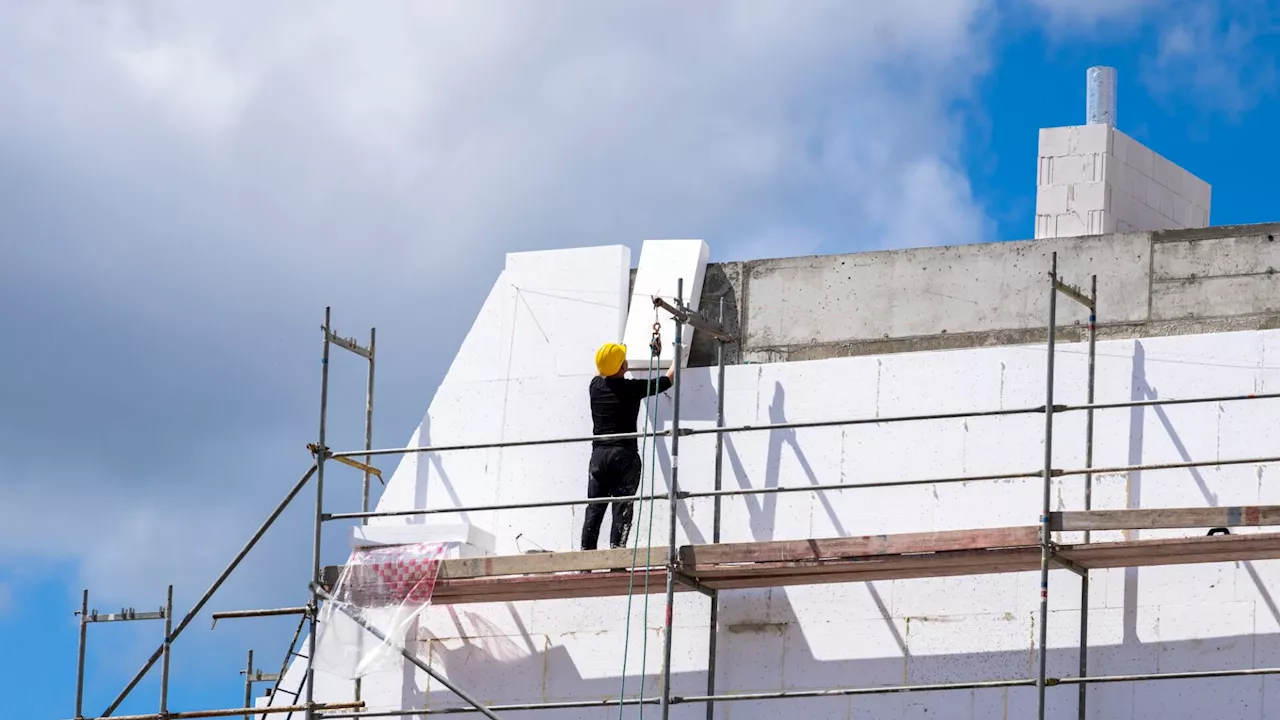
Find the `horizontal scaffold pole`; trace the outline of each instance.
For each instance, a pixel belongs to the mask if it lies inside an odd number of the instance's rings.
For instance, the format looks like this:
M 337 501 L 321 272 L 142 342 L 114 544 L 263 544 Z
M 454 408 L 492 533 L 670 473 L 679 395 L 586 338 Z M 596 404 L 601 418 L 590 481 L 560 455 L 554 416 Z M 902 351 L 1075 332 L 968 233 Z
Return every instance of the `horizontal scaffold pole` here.
M 307 705 L 291 705 L 285 706 L 254 708 L 249 707 L 241 708 L 159 713 L 136 715 L 116 716 L 114 720 L 184 720 L 188 719 L 226 717 L 303 712 L 307 709 Z M 362 708 L 366 706 L 362 701 L 349 702 L 315 703 L 313 709 L 321 711 L 331 710 L 336 711 Z M 103 718 L 85 718 L 81 720 L 103 720 Z
M 213 612 L 211 616 L 214 626 L 219 620 L 294 615 L 304 615 L 308 614 L 308 608 L 304 606 L 290 607 L 266 609 Z
M 1046 407 L 1041 406 L 979 411 L 965 411 L 897 416 L 787 422 L 767 424 L 681 429 L 681 436 L 788 430 L 823 427 L 891 424 L 895 423 L 1043 414 Z M 593 442 L 597 440 L 633 439 L 671 436 L 671 429 L 658 431 L 603 435 L 594 435 L 485 443 L 460 444 L 345 451 L 331 453 L 328 457 L 337 458 L 364 456 L 417 454 Z M 1175 399 L 1160 399 L 1074 405 L 1054 405 L 1054 415 L 1070 412 L 1206 403 L 1272 399 L 1280 399 L 1280 393 L 1252 393 L 1248 394 Z
M 670 497 L 665 493 L 653 495 L 638 495 L 603 498 L 542 501 L 527 503 L 508 503 L 450 508 L 442 508 L 342 513 L 325 514 L 323 520 L 336 520 L 381 517 L 400 517 L 430 514 L 472 512 L 516 509 L 525 509 L 600 504 L 604 503 L 664 500 Z
M 818 492 L 992 481 L 1043 477 L 1044 470 L 887 481 L 873 481 L 858 483 L 841 483 L 699 491 L 681 491 L 681 499 L 689 499 L 803 492 Z M 1070 476 L 1116 474 L 1129 472 L 1169 470 L 1239 465 L 1260 465 L 1280 463 L 1280 455 L 1249 458 L 1212 460 L 1053 470 L 1053 477 Z M 326 516 L 325 520 L 404 516 L 581 505 L 600 503 L 602 499 L 578 499 L 528 503 L 514 503 L 448 508 L 439 508 L 332 514 Z M 608 500 L 627 501 L 658 499 L 670 499 L 667 494 L 650 496 L 629 496 Z
M 1009 679 L 987 681 L 869 687 L 855 687 L 824 689 L 687 696 L 679 696 L 671 698 L 671 704 L 696 704 L 710 701 L 729 702 L 890 694 L 1018 687 L 1036 687 L 1036 679 Z M 1270 675 L 1280 674 L 1280 667 L 1247 669 L 1158 673 L 1067 678 L 1047 678 L 1046 686 L 1112 683 Z M 472 707 L 443 707 L 359 712 L 323 713 L 324 718 L 347 718 L 351 719 L 440 714 L 458 714 L 476 712 Z M 492 706 L 495 710 L 525 710 L 590 708 L 619 705 L 619 700 L 614 699 L 601 701 L 532 703 Z M 660 698 L 646 698 L 640 701 L 645 704 L 657 704 Z M 637 704 L 637 700 L 628 699 L 626 705 Z

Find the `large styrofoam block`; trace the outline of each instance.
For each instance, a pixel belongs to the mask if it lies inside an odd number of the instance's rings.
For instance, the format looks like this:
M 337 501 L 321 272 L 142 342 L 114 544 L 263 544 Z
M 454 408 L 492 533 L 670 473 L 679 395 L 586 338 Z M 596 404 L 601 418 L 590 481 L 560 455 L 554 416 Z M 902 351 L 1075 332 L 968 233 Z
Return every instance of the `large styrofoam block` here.
M 890 694 L 886 695 L 854 696 L 849 699 L 847 717 L 851 720 L 880 720 L 884 718 L 891 718 L 895 720 L 906 717 L 906 710 L 909 700 L 907 695 Z M 825 715 L 817 714 L 805 717 L 845 717 L 837 712 Z
M 498 637 L 433 640 L 423 643 L 433 669 L 460 687 L 467 688 L 477 699 L 489 704 L 539 701 L 540 690 L 544 685 L 551 639 L 541 636 L 533 638 L 533 651 L 529 646 L 529 638 L 515 636 L 511 637 Z M 433 704 L 456 704 L 457 700 L 443 693 L 433 693 Z M 435 682 L 433 689 L 445 690 Z
M 663 628 L 665 615 L 664 582 L 651 575 L 649 579 L 648 612 L 646 621 L 645 610 L 644 573 L 636 573 L 630 613 L 628 617 L 626 596 L 575 599 L 571 603 L 560 600 L 534 600 L 526 627 L 526 631 L 554 636 L 571 633 L 592 634 L 615 630 L 623 626 L 629 616 L 633 630 L 643 627 Z M 673 608 L 673 621 L 677 629 L 701 626 L 705 627 L 708 620 L 708 598 L 696 593 L 676 593 Z M 646 549 L 642 547 L 638 550 L 642 560 Z
M 1032 414 L 971 418 L 955 422 L 963 436 L 963 445 L 961 451 L 961 466 L 954 466 L 946 469 L 948 474 L 972 476 L 1002 473 L 1019 473 L 1033 471 L 1043 466 L 1043 445 L 1038 439 L 1043 435 L 1044 427 L 1043 414 Z M 1018 442 L 1009 442 L 1009 438 L 1019 438 Z
M 507 271 L 503 270 L 499 274 L 468 333 L 460 345 L 441 384 L 448 384 L 500 380 L 506 378 L 506 368 L 503 362 L 503 345 L 506 334 L 503 319 L 509 284 Z
M 899 646 L 905 625 L 902 621 L 866 621 L 831 623 L 801 621 L 788 623 L 783 631 L 784 661 L 779 669 L 781 678 L 788 689 L 812 689 L 838 687 L 854 684 L 863 685 L 889 684 L 902 681 L 905 658 Z
M 624 333 L 624 342 L 628 347 L 628 365 L 637 370 L 648 367 L 650 360 L 650 344 L 655 316 L 652 298 L 656 296 L 674 304 L 678 281 L 683 279 L 683 301 L 689 310 L 698 312 L 709 253 L 709 246 L 703 240 L 646 240 L 643 244 L 631 296 L 631 302 Z M 669 368 L 674 357 L 674 319 L 666 311 L 659 311 L 657 315 L 662 335 L 662 352 L 657 363 L 660 368 Z M 693 329 L 686 325 L 683 330 L 684 356 L 687 363 L 687 349 L 692 341 Z
M 1030 670 L 1029 640 L 1031 636 L 1031 618 L 1013 616 L 1010 612 L 992 615 L 970 616 L 958 623 L 947 617 L 938 618 L 932 617 L 912 618 L 907 624 L 906 640 L 909 650 L 907 681 L 911 683 L 938 683 L 1028 677 Z M 965 657 L 966 662 L 956 662 L 956 656 Z
M 756 625 L 770 621 L 770 611 L 774 595 L 784 592 L 779 588 L 755 588 L 740 590 L 720 590 L 720 603 L 719 621 L 722 625 L 740 623 Z
M 537 604 L 534 600 L 497 603 L 481 603 L 446 606 L 432 606 L 425 609 L 419 625 L 418 638 L 424 639 L 477 638 L 526 636 L 525 645 L 532 643 L 531 637 L 536 633 L 532 626 Z
M 875 417 L 879 390 L 880 362 L 875 358 L 853 357 L 826 361 L 792 362 L 759 366 L 757 417 L 762 424 L 787 422 L 802 418 L 806 421 L 840 420 Z M 832 382 L 832 377 L 839 377 L 839 382 Z
M 646 695 L 657 689 L 657 677 L 661 669 L 663 646 L 661 629 L 631 627 L 630 642 L 624 644 L 625 630 L 620 626 L 609 632 L 585 635 L 567 634 L 552 638 L 553 648 L 547 659 L 545 692 L 548 699 L 562 700 L 592 696 L 597 697 L 616 696 L 621 688 L 624 663 L 626 670 L 626 694 L 639 694 L 643 689 Z M 642 665 L 644 669 L 644 683 L 640 682 Z
M 724 625 L 718 641 L 718 650 L 723 658 L 733 658 L 734 662 L 718 664 L 718 688 L 723 687 L 725 692 L 744 692 L 781 690 L 786 687 L 779 669 L 785 662 L 785 645 L 786 623 L 744 623 L 736 625 Z
M 811 494 L 802 492 L 726 496 L 722 502 L 721 538 L 723 542 L 735 542 L 807 538 L 811 525 Z M 763 448 L 747 453 L 739 453 L 737 440 L 731 439 L 725 443 L 726 460 L 724 482 L 724 489 L 780 487 L 782 483 L 778 473 L 768 471 L 771 463 L 769 449 Z
M 966 436 L 962 420 L 935 420 L 928 423 L 932 432 L 928 432 L 926 443 L 920 428 L 911 426 L 926 424 L 902 423 L 850 427 L 846 431 L 843 483 L 860 484 L 888 481 L 919 480 L 961 475 Z
M 816 537 L 829 537 L 842 534 L 853 536 L 894 533 L 927 532 L 936 530 L 955 515 L 942 507 L 934 486 L 921 486 L 873 488 L 844 491 L 847 502 L 838 509 L 839 528 L 832 528 L 832 521 L 825 512 L 814 514 L 811 523 Z M 835 497 L 835 493 L 828 492 L 828 497 Z
M 594 354 L 600 343 L 619 341 L 626 313 L 630 270 L 630 250 L 624 245 L 561 250 L 515 253 L 507 255 L 506 274 L 508 281 L 507 301 L 512 324 L 507 361 L 510 377 L 544 377 L 550 375 L 591 375 L 595 373 Z
M 415 525 L 373 526 L 354 526 L 350 529 L 349 544 L 354 549 L 423 543 L 442 543 L 459 545 L 464 557 L 476 552 L 492 555 L 495 545 L 493 534 L 465 522 L 430 522 Z
M 927 578 L 893 581 L 893 616 L 900 617 L 989 615 L 994 613 L 1013 612 L 1017 610 L 1019 574 L 1001 574 L 964 576 L 952 578 Z
M 926 353 L 912 353 L 884 358 L 878 393 L 878 412 L 883 416 L 998 408 L 1000 396 L 999 380 L 1001 371 L 1000 359 L 993 354 L 949 351 Z
M 1212 612 L 1206 612 L 1203 606 L 1169 604 L 1161 607 L 1159 629 L 1159 667 L 1162 672 L 1248 668 L 1254 666 L 1253 603 L 1214 604 Z M 1257 717 L 1256 699 L 1261 691 L 1260 678 L 1221 678 L 1193 686 L 1183 685 L 1157 692 L 1148 685 L 1136 688 L 1136 700 L 1151 708 L 1155 717 L 1170 717 L 1188 713 L 1193 717 Z
M 824 585 L 805 585 L 780 588 L 775 591 L 773 604 L 776 613 L 785 612 L 807 624 L 831 623 L 835 625 L 854 620 L 866 620 L 887 621 L 892 615 L 892 582 L 846 583 Z

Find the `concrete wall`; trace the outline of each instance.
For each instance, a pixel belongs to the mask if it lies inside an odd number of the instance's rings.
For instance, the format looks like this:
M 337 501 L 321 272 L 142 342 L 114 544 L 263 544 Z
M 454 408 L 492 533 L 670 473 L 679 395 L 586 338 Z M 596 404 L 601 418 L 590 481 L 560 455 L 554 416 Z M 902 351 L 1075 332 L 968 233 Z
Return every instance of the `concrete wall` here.
M 1031 677 L 1038 633 L 1036 573 L 725 592 L 721 600 L 719 690 L 733 692 Z M 625 644 L 628 693 L 657 691 L 662 642 L 663 600 L 636 596 L 626 637 L 626 598 L 528 602 L 434 608 L 409 636 L 410 648 L 489 703 L 601 699 L 620 692 Z M 1280 577 L 1280 561 L 1095 571 L 1091 589 L 1090 672 L 1107 674 L 1280 665 L 1280 614 L 1271 588 Z M 728 424 L 884 416 L 933 411 L 1031 406 L 1044 402 L 1044 347 L 1012 345 L 731 366 L 725 377 Z M 769 487 L 1037 470 L 1042 464 L 1043 417 L 1026 416 L 734 434 L 725 444 L 725 487 Z M 838 325 L 766 323 L 773 340 L 802 342 L 827 333 L 922 332 L 948 316 L 935 310 L 920 318 L 897 308 L 912 280 L 925 274 L 938 294 L 955 295 L 973 288 L 960 279 L 996 257 L 1007 263 L 983 288 L 996 303 L 953 319 L 970 332 L 992 322 L 1031 323 L 1037 311 L 1031 283 L 1042 251 L 1016 245 L 1001 256 L 990 246 L 870 257 L 746 264 L 741 305 L 754 309 L 762 285 L 795 305 L 809 303 Z M 1004 481 L 739 497 L 723 500 L 722 539 L 731 542 L 1036 524 L 1040 507 L 1039 480 Z M 1098 349 L 1098 400 L 1277 391 L 1280 331 L 1246 331 L 1101 342 Z M 410 443 L 434 443 L 564 436 L 590 432 L 584 375 L 549 372 L 512 379 L 483 374 L 445 380 Z M 379 504 L 379 510 L 583 496 L 588 448 L 568 445 L 444 454 L 401 462 Z M 1099 465 L 1256 456 L 1276 448 L 1280 402 L 1256 401 L 1101 412 L 1097 418 L 1095 462 Z M 1115 248 L 1064 258 L 1064 270 L 1151 274 L 1145 293 L 1123 282 L 1109 289 L 1114 314 L 1138 325 L 1200 305 L 1155 301 L 1157 282 L 1202 284 L 1198 269 L 1212 268 L 1214 285 L 1271 281 L 1222 264 L 1234 251 L 1211 243 L 1155 249 L 1144 236 L 1120 237 Z M 1020 718 L 1034 716 L 1034 688 L 720 704 L 716 718 Z M 1103 686 L 1091 691 L 1090 718 L 1261 718 L 1280 701 L 1278 681 L 1255 677 Z M 1099 476 L 1093 494 L 1096 509 L 1280 502 L 1272 466 L 1231 467 Z M 581 523 L 581 507 L 475 513 L 466 519 L 495 533 L 500 552 L 573 549 Z M 706 688 L 708 600 L 692 593 L 677 596 L 672 689 L 679 695 Z M 1076 667 L 1080 601 L 1077 577 L 1059 570 L 1051 577 L 1050 675 L 1070 675 Z M 408 665 L 364 679 L 370 709 L 456 705 L 458 700 Z M 617 327 L 617 317 L 558 307 L 535 320 L 566 349 Z M 531 354 L 526 368 L 553 368 L 531 335 L 492 336 L 502 304 L 495 301 L 484 309 L 459 356 L 474 357 L 472 342 L 512 343 L 512 356 Z M 688 369 L 682 394 L 682 422 L 692 427 L 715 424 L 714 370 Z M 681 442 L 681 487 L 705 490 L 713 485 L 713 439 L 697 435 Z M 1067 343 L 1058 350 L 1057 401 L 1084 399 L 1085 348 Z M 1084 416 L 1067 414 L 1056 420 L 1055 467 L 1082 465 Z M 711 534 L 712 500 L 691 501 L 679 517 L 679 542 L 704 542 Z M 858 313 L 828 309 L 813 288 L 806 297 L 786 284 L 819 279 L 835 298 L 856 292 Z M 1082 480 L 1068 477 L 1052 487 L 1054 509 L 1082 508 Z M 613 718 L 617 709 L 503 713 L 503 718 Z M 1051 718 L 1076 718 L 1075 688 L 1051 688 Z M 322 673 L 317 683 L 318 699 L 350 699 L 351 681 Z M 660 441 L 652 467 L 658 490 L 666 488 L 671 466 L 668 444 Z M 901 280 L 880 282 L 883 301 L 865 287 L 877 265 Z M 651 535 L 659 545 L 666 536 L 665 508 L 659 504 Z M 595 256 L 585 270 L 607 274 L 620 259 Z M 673 718 L 705 718 L 703 706 L 679 705 Z M 657 400 L 660 427 L 670 422 L 671 397 Z M 760 337 L 760 318 L 747 314 L 747 338 Z M 650 515 L 643 514 L 636 529 L 648 539 Z M 1204 532 L 1142 532 L 1142 538 Z M 498 285 L 517 282 L 509 267 Z
M 1130 338 L 1280 326 L 1277 236 L 1280 224 L 1264 224 L 847 254 L 761 260 L 713 265 L 708 269 L 702 305 L 713 318 L 720 297 L 725 297 L 731 327 L 741 332 L 742 344 L 730 347 L 730 362 L 773 362 L 1044 341 L 1047 320 L 1049 255 L 1057 251 L 1060 275 L 1069 283 L 1088 289 L 1091 273 L 1098 276 L 1100 338 Z M 1087 314 L 1065 298 L 1059 302 L 1060 326 L 1066 338 L 1080 338 Z M 714 343 L 704 337 L 696 339 L 691 351 L 692 365 L 714 364 Z

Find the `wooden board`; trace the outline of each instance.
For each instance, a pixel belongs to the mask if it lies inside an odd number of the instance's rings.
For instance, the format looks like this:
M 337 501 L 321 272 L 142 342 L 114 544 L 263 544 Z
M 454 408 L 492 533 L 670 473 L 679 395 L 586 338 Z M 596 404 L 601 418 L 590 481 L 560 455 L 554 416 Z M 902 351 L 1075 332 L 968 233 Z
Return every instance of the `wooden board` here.
M 722 590 L 1034 571 L 1041 565 L 1038 526 L 967 531 L 694 546 L 681 547 L 682 572 L 708 588 Z M 645 593 L 643 569 L 633 579 L 628 571 L 590 572 L 598 569 L 630 567 L 631 549 L 525 555 L 445 561 L 432 603 L 450 604 L 616 596 Z M 1280 532 L 1095 543 L 1059 547 L 1056 554 L 1087 569 L 1280 559 Z M 653 567 L 649 575 L 649 594 L 665 592 L 666 567 Z M 328 568 L 328 577 L 335 578 L 340 568 Z M 676 583 L 676 591 L 689 592 L 687 585 Z M 666 553 L 654 547 L 654 561 Z
M 1038 543 L 1038 527 L 1022 527 L 815 539 L 684 546 L 679 551 L 679 562 L 685 566 L 733 563 L 783 562 L 953 551 L 1024 546 Z
M 1112 542 L 1059 547 L 1059 554 L 1081 566 L 1090 569 L 1259 560 L 1280 558 L 1280 533 L 1257 533 L 1245 535 L 1224 535 Z
M 653 567 L 664 568 L 667 562 L 668 551 L 666 547 L 641 548 L 636 552 L 629 548 L 585 551 L 534 553 L 519 555 L 448 559 L 441 562 L 438 579 L 490 578 L 508 576 L 539 575 L 630 568 L 634 556 L 642 569 L 647 564 Z M 329 587 L 336 583 L 341 571 L 342 566 L 326 566 L 323 572 L 323 583 Z
M 549 575 L 443 580 L 437 583 L 431 604 L 440 605 L 485 602 L 510 602 L 539 599 L 566 599 L 594 597 L 626 596 L 630 588 L 637 597 L 646 593 L 643 572 L 636 574 L 633 583 L 630 572 L 582 572 Z M 649 594 L 665 593 L 666 570 L 656 570 L 649 573 Z M 676 592 L 686 592 L 690 589 L 677 582 Z
M 1056 531 L 1091 531 L 1139 529 L 1206 528 L 1248 526 L 1280 526 L 1280 506 L 1234 506 L 1229 507 L 1146 509 L 1067 512 L 1053 512 L 1050 518 L 1051 528 Z

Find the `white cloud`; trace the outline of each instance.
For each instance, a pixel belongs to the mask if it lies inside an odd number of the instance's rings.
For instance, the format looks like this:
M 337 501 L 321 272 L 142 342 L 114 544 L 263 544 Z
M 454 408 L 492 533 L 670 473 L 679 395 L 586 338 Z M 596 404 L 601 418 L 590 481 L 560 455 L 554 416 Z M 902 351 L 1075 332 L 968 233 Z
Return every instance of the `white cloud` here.
M 1142 82 L 1158 101 L 1177 100 L 1206 112 L 1236 117 L 1254 107 L 1264 95 L 1275 90 L 1277 82 L 1276 56 L 1264 42 L 1280 29 L 1280 10 L 1267 0 L 1031 0 L 1028 7 L 1050 37 L 1064 43 L 1083 37 L 1131 42 L 1137 32 L 1153 32 L 1156 41 L 1143 51 L 1139 64 Z
M 174 584 L 202 589 L 284 491 L 314 429 L 313 336 L 317 308 L 332 302 L 345 331 L 376 320 L 385 349 L 379 438 L 404 441 L 505 250 L 639 241 L 647 236 L 706 237 L 718 258 L 981 241 L 990 227 L 965 183 L 952 107 L 985 69 L 989 0 L 902 0 L 894 3 L 557 3 L 488 5 L 443 2 L 351 7 L 304 4 L 10 4 L 0 14 L 0 184 L 0 232 L 17 239 L 0 265 L 0 299 L 30 303 L 31 315 L 2 321 L 5 332 L 45 335 L 4 387 L 26 410 L 0 410 L 0 451 L 25 459 L 1 482 L 21 500 L 0 511 L 0 538 L 34 540 L 14 550 L 77 558 L 104 603 Z M 255 578 L 279 578 L 270 567 L 308 554 L 293 540 L 268 552 Z M 16 508 L 62 505 L 56 536 Z M 306 528 L 306 510 L 296 509 L 289 531 Z M 92 363 L 73 356 L 92 347 Z
M 1073 34 L 1082 31 L 1095 32 L 1128 27 L 1147 10 L 1159 10 L 1163 4 L 1162 0 L 1030 0 L 1029 7 L 1039 15 L 1051 34 Z
M 1277 81 L 1276 55 L 1261 42 L 1273 36 L 1280 25 L 1280 11 L 1253 0 L 1227 1 L 1215 3 L 1197 3 L 1169 15 L 1161 26 L 1157 50 L 1144 64 L 1143 80 L 1157 97 L 1163 99 L 1177 98 L 1210 112 L 1235 117 L 1255 107 L 1264 94 L 1275 91 Z

